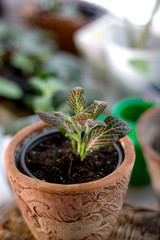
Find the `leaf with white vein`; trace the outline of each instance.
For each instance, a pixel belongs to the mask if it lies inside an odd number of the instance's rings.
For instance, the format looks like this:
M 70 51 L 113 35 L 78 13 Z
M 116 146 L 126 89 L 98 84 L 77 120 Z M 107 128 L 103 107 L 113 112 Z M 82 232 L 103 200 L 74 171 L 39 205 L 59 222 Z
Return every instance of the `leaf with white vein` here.
M 84 93 L 84 92 L 83 88 L 79 87 L 75 87 L 75 88 L 71 90 L 68 96 L 67 100 L 70 107 L 74 113 L 78 114 L 83 110 L 85 102 Z
M 94 120 L 104 111 L 107 105 L 107 103 L 105 102 L 95 100 L 95 102 L 94 100 L 92 105 L 91 105 L 94 118 L 92 119 Z
M 88 153 L 92 151 L 107 146 L 105 145 L 110 145 L 116 142 L 121 138 L 123 137 L 131 131 L 131 128 L 128 123 L 123 120 L 116 117 L 110 116 L 105 119 L 106 126 L 101 126 L 97 125 L 93 128 L 89 134 L 88 139 L 88 141 L 86 149 L 86 153 Z
M 72 125 L 64 120 L 65 119 L 56 116 L 52 113 L 38 112 L 37 113 L 38 115 L 42 121 L 53 127 L 57 127 L 61 133 L 65 135 L 68 132 L 73 132 Z

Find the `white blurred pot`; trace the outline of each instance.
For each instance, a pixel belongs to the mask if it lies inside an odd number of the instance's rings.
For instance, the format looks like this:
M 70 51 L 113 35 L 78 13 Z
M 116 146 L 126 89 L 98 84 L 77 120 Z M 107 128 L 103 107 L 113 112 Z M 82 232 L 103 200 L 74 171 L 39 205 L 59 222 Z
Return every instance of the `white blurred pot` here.
M 150 81 L 160 85 L 160 37 L 155 33 L 150 34 L 146 42 L 146 48 L 142 49 L 131 48 L 128 41 L 127 30 L 124 26 L 120 25 L 112 28 L 111 27 L 106 36 L 105 50 L 106 52 L 106 64 L 107 70 L 112 80 L 118 85 L 119 89 L 125 93 L 135 95 L 139 95 L 143 94 L 145 89 Z M 138 32 L 137 30 L 133 37 L 138 36 Z M 138 65 L 139 67 L 134 66 Z
M 79 52 L 85 61 L 86 65 L 86 68 L 93 78 L 103 81 L 106 81 L 107 76 L 106 74 L 105 53 L 104 49 L 106 36 L 107 31 L 111 28 L 116 24 L 117 24 L 117 19 L 108 14 L 106 14 L 89 24 L 77 31 L 74 35 L 74 41 L 76 46 L 79 51 Z

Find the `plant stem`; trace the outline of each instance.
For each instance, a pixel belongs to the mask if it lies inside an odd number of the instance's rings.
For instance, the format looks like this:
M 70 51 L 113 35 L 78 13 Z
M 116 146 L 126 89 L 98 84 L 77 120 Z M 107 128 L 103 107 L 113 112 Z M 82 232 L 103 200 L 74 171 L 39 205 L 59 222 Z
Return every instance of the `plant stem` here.
M 84 149 L 84 145 L 82 145 L 81 148 L 80 157 L 81 161 L 83 161 Z
M 78 142 L 77 147 L 77 151 L 80 155 L 81 149 L 81 130 L 79 130 L 78 133 Z
M 86 154 L 85 152 L 81 158 L 81 162 L 82 161 L 85 159 L 86 155 Z
M 86 143 L 87 138 L 89 130 L 90 130 L 90 127 L 87 125 L 85 133 L 83 139 L 83 143 L 81 144 L 85 145 Z
M 145 26 L 141 34 L 140 35 L 139 39 L 138 40 L 135 44 L 135 48 L 140 48 L 144 47 L 144 43 L 147 37 L 149 30 L 155 14 L 157 12 L 160 2 L 160 0 L 157 0 L 154 8 L 150 18 L 148 22 Z
M 81 143 L 81 134 L 82 130 L 80 125 L 78 123 L 76 127 L 76 125 L 73 121 L 72 125 L 74 129 L 78 135 L 77 149 L 77 153 L 81 154 L 80 153 Z M 73 151 L 75 154 L 76 152 L 76 148 L 75 141 L 72 141 Z
M 76 151 L 76 146 L 75 141 L 72 140 L 72 146 L 73 152 L 75 155 Z
M 84 154 L 86 142 L 87 142 L 88 133 L 90 129 L 90 128 L 87 124 L 86 130 L 84 135 L 82 144 L 81 148 L 81 152 L 80 155 L 81 161 L 83 161 L 85 157 L 83 156 L 87 154 Z

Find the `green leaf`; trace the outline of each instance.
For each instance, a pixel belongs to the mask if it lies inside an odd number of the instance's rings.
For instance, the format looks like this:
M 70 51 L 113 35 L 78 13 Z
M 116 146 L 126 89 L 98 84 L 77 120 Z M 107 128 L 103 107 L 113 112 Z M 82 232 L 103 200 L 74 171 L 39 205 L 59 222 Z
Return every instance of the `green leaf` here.
M 75 115 L 74 119 L 80 121 L 86 120 L 89 119 L 94 120 L 103 112 L 107 105 L 107 103 L 106 102 L 98 101 L 95 100 L 91 106 L 87 107 L 80 113 L 76 115 Z
M 45 96 L 41 96 L 37 95 L 39 96 L 34 95 L 34 96 L 31 95 L 29 96 L 25 99 L 26 104 L 33 110 L 36 111 L 50 112 L 53 111 L 53 106 L 51 98 L 49 98 Z
M 94 127 L 96 125 L 102 126 L 106 126 L 106 123 L 104 121 L 96 120 L 93 121 L 88 119 L 86 122 L 86 124 L 90 127 Z
M 72 124 L 73 122 L 73 120 L 71 116 L 67 113 L 62 112 L 58 112 L 54 111 L 53 113 L 54 115 L 62 120 L 63 120 Z
M 107 105 L 107 103 L 105 102 L 95 100 L 95 102 L 94 100 L 92 105 L 91 105 L 94 117 L 93 120 L 95 120 L 105 109 Z
M 142 73 L 147 74 L 150 72 L 149 62 L 145 61 L 147 60 L 139 59 L 131 59 L 129 62 L 130 65 L 136 70 Z
M 25 117 L 21 118 L 18 118 L 9 122 L 5 127 L 4 130 L 4 132 L 3 132 L 5 136 L 8 135 L 12 135 L 12 136 L 16 134 L 19 131 L 25 127 L 34 123 L 35 123 L 39 121 L 39 119 L 37 115 L 32 115 L 30 116 Z
M 78 114 L 83 110 L 85 102 L 84 93 L 84 92 L 83 88 L 79 87 L 75 87 L 75 88 L 71 90 L 67 99 L 69 105 L 73 112 L 77 113 Z
M 55 127 L 59 127 L 64 125 L 63 121 L 62 121 L 58 118 L 52 113 L 44 112 L 37 112 L 37 113 L 41 120 L 48 124 L 49 125 Z
M 58 53 L 54 55 L 46 61 L 45 62 L 43 65 L 45 70 L 52 73 L 58 77 L 59 79 L 63 79 L 63 80 L 66 84 L 71 86 L 75 86 L 75 83 L 81 86 L 84 73 L 83 74 L 83 69 L 81 60 L 74 56 L 68 53 L 58 52 L 60 53 Z
M 79 141 L 78 134 L 75 132 L 68 132 L 64 135 L 71 140 L 78 142 Z
M 36 92 L 38 91 L 42 93 L 42 95 L 46 95 L 44 96 L 51 98 L 60 90 L 65 91 L 66 87 L 61 84 L 58 80 L 57 78 L 53 77 L 49 77 L 45 79 L 43 79 L 39 77 L 31 77 L 29 81 L 29 85 L 31 89 L 32 90 Z
M 87 107 L 83 110 L 81 110 L 83 111 L 78 114 L 74 116 L 74 119 L 78 121 L 83 121 L 88 119 L 92 119 L 94 117 L 93 112 L 91 107 Z
M 93 121 L 89 119 L 85 120 L 81 120 L 78 122 L 82 125 L 87 125 L 91 128 L 95 126 L 96 125 L 102 126 L 106 126 L 106 123 L 103 121 L 95 120 Z
M 33 58 L 34 58 L 35 61 L 43 61 L 49 58 L 49 56 L 52 56 L 55 46 L 54 48 L 54 44 L 53 40 L 52 43 L 50 40 L 51 34 L 45 31 L 38 29 L 29 29 L 26 31 L 22 30 L 22 32 L 15 43 L 17 49 L 25 55 L 27 55 Z
M 22 53 L 18 52 L 16 52 L 16 53 L 12 55 L 11 60 L 12 65 L 17 68 L 20 69 L 25 72 L 29 73 L 33 73 L 34 71 L 35 66 L 36 62 L 28 56 Z
M 18 33 L 18 29 L 17 28 L 13 28 L 13 26 L 11 26 L 8 24 L 1 21 L 0 28 L 0 39 L 5 39 L 6 41 L 6 38 L 9 42 L 9 40 L 12 41 L 17 38 Z
M 67 122 L 62 118 L 60 118 L 56 117 L 53 113 L 41 112 L 37 112 L 37 113 L 41 120 L 48 124 L 49 125 L 53 127 L 57 127 L 62 134 L 66 135 L 66 133 L 71 132 L 73 132 L 72 125 Z
M 129 124 L 125 121 L 124 120 L 114 116 L 110 116 L 108 117 L 104 120 L 104 121 L 109 129 L 113 129 L 115 133 L 116 134 L 117 134 L 119 139 L 125 136 L 130 133 L 132 129 L 131 128 Z
M 0 77 L 0 96 L 5 97 L 11 99 L 21 99 L 23 95 L 23 91 L 22 90 L 19 86 L 19 85 L 12 81 L 10 81 L 10 80 L 3 77 Z
M 86 149 L 86 153 L 88 153 L 90 152 L 114 143 L 118 141 L 119 139 L 123 137 L 131 131 L 131 128 L 128 123 L 121 119 L 116 117 L 110 116 L 105 119 L 105 124 L 106 122 L 107 126 L 101 126 L 97 125 L 93 128 L 89 134 L 88 139 L 88 141 Z
M 43 94 L 44 95 L 45 95 L 46 89 L 46 82 L 42 79 L 39 77 L 32 77 L 28 80 L 28 84 L 30 88 L 30 90 L 33 90 L 31 91 L 38 93 L 36 92 L 40 93 L 39 92 Z

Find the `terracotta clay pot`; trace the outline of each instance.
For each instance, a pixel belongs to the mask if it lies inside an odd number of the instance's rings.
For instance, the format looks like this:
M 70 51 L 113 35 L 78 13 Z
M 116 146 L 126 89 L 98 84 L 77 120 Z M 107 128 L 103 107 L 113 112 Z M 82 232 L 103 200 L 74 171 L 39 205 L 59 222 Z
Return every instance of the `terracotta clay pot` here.
M 160 137 L 160 106 L 156 106 L 158 107 L 153 107 L 143 113 L 140 118 L 137 124 L 137 133 L 140 143 L 142 147 L 145 158 L 147 164 L 148 170 L 150 174 L 153 187 L 160 201 L 160 153 L 159 153 L 153 148 L 153 144 L 156 139 Z
M 116 221 L 123 203 L 124 197 L 127 189 L 135 159 L 135 154 L 132 142 L 131 142 L 127 136 L 120 140 L 125 154 L 124 160 L 119 168 L 109 175 L 99 180 L 86 183 L 65 185 L 49 183 L 29 177 L 21 173 L 17 168 L 15 162 L 15 156 L 16 150 L 21 144 L 26 137 L 36 132 L 41 132 L 47 125 L 40 122 L 25 128 L 15 135 L 5 152 L 5 164 L 10 182 L 16 197 L 20 209 L 25 220 L 36 239 L 51 240 L 97 240 L 107 240 L 112 228 Z

